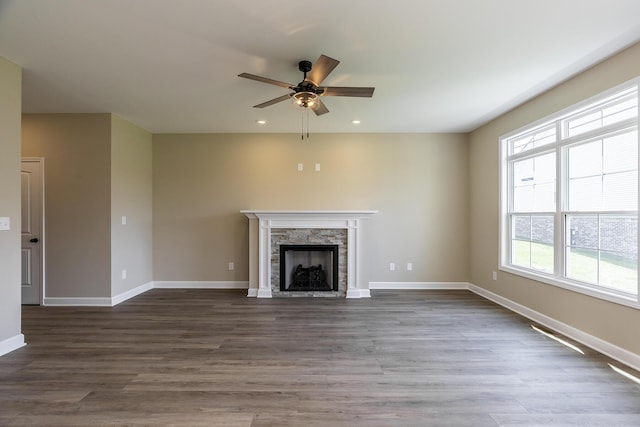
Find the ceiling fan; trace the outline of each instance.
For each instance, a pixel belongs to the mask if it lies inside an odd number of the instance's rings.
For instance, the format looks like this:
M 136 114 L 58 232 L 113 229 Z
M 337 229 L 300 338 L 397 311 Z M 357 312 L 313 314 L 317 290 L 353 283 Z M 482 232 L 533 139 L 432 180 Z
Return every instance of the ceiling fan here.
M 319 86 L 340 62 L 322 54 L 314 64 L 307 60 L 300 61 L 298 65 L 299 70 L 304 73 L 303 80 L 296 85 L 267 78 L 247 73 L 242 73 L 237 76 L 249 79 L 282 87 L 292 90 L 292 92 L 254 106 L 254 108 L 263 108 L 289 99 L 293 99 L 294 103 L 303 108 L 312 109 L 317 116 L 328 113 L 329 110 L 319 97 L 324 96 L 372 97 L 375 87 L 343 87 Z

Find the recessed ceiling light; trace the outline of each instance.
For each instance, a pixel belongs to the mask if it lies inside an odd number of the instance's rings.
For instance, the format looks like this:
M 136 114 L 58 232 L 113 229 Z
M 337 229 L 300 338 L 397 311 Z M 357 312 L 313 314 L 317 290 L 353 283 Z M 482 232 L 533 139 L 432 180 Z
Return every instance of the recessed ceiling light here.
M 354 124 L 359 124 L 362 122 L 359 120 L 352 120 L 351 123 Z
M 257 120 L 256 123 L 260 125 L 263 125 L 267 123 L 267 121 L 265 120 Z

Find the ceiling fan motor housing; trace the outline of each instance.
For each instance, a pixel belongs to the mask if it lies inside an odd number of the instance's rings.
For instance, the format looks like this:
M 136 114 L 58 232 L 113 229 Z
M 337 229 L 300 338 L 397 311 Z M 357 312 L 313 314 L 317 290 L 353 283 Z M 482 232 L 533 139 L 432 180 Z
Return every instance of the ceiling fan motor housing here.
M 307 60 L 303 60 L 299 62 L 299 70 L 304 73 L 306 74 L 307 72 L 311 71 L 312 67 L 312 62 L 311 62 Z

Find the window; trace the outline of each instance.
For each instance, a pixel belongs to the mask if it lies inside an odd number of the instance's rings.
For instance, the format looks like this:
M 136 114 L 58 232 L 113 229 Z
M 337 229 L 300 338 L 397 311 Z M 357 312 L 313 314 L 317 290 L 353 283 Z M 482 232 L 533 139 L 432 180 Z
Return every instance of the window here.
M 638 83 L 637 79 L 620 87 L 501 138 L 501 268 L 510 272 L 639 308 L 638 259 Z

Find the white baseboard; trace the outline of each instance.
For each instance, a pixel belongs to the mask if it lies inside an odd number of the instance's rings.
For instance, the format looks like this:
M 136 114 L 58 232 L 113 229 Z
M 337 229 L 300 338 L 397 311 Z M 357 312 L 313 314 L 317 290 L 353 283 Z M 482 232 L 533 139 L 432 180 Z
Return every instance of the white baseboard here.
M 248 289 L 248 282 L 240 281 L 235 282 L 227 281 L 154 281 L 142 285 L 113 297 L 44 297 L 44 306 L 83 306 L 106 307 L 112 307 L 143 293 L 155 288 L 174 289 Z
M 469 284 L 469 290 L 484 298 L 504 307 L 514 312 L 585 345 L 609 357 L 637 370 L 640 370 L 640 355 L 631 352 L 587 333 L 515 302 L 473 284 Z
M 143 293 L 153 289 L 153 282 L 149 282 L 134 288 L 112 297 L 111 300 L 111 305 L 114 306 Z
M 249 281 L 153 281 L 153 288 L 168 289 L 249 289 Z
M 84 306 L 107 307 L 112 307 L 112 298 L 108 297 L 45 297 L 43 305 L 48 306 Z
M 23 334 L 19 334 L 10 338 L 0 341 L 0 356 L 2 356 L 26 345 Z
M 468 290 L 470 284 L 467 282 L 369 282 L 369 289 L 374 290 L 412 290 L 410 289 L 419 290 Z
M 249 287 L 248 290 L 247 297 L 257 297 L 258 295 L 258 288 L 253 288 Z

